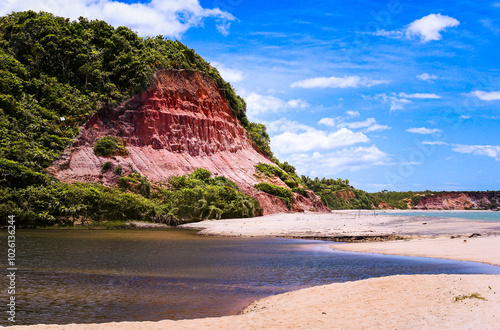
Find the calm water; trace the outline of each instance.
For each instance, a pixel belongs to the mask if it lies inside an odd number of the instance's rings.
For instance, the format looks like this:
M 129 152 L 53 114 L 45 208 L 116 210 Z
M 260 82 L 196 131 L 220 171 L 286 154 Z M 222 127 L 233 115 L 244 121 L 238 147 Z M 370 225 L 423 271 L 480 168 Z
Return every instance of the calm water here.
M 385 214 L 392 215 L 417 216 L 434 217 L 441 217 L 460 218 L 473 220 L 490 221 L 500 222 L 500 212 L 494 211 L 484 211 L 480 212 L 476 211 L 404 211 L 400 212 L 390 212 Z
M 263 238 L 226 238 L 197 236 L 192 230 L 26 230 L 17 232 L 17 258 L 20 277 L 17 281 L 17 324 L 58 323 L 79 323 L 176 319 L 227 315 L 236 313 L 252 300 L 299 288 L 335 282 L 341 282 L 397 274 L 479 273 L 500 274 L 500 267 L 471 263 L 432 259 L 335 252 L 327 247 L 332 244 L 318 241 Z M 1 301 L 6 301 L 6 290 L 1 289 Z M 1 287 L 7 288 L 5 276 L 1 276 Z M 2 235 L 0 245 L 6 247 L 6 236 Z M 7 321 L 2 310 L 2 324 L 6 325 Z

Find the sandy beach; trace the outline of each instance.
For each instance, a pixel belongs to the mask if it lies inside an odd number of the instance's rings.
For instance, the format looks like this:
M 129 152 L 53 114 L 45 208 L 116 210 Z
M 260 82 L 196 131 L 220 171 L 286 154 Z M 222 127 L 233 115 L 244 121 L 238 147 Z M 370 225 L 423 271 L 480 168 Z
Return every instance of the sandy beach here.
M 191 320 L 148 322 L 125 322 L 100 324 L 44 325 L 30 326 L 39 329 L 246 329 L 449 329 L 500 329 L 500 275 L 398 275 L 352 282 L 332 284 L 299 290 L 262 299 L 251 304 L 239 315 Z M 258 218 L 209 221 L 186 225 L 185 227 L 201 229 L 204 235 L 245 236 L 263 236 L 335 238 L 364 238 L 370 236 L 373 242 L 338 244 L 332 244 L 332 248 L 354 251 L 456 259 L 500 265 L 500 222 L 483 222 L 451 218 L 413 218 L 402 216 L 376 215 L 372 213 L 347 211 L 328 214 L 281 214 Z M 379 242 L 375 240 L 396 237 L 403 239 Z

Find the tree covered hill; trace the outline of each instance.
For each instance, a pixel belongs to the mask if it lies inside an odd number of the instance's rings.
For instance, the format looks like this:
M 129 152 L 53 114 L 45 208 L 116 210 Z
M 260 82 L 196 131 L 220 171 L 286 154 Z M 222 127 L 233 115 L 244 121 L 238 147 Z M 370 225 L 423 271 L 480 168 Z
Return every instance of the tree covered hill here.
M 155 194 L 141 195 L 131 191 L 86 184 L 70 185 L 59 182 L 45 175 L 44 169 L 52 163 L 72 141 L 78 133 L 79 127 L 96 111 L 104 105 L 116 105 L 134 95 L 148 86 L 157 70 L 169 68 L 201 71 L 210 76 L 218 86 L 250 138 L 263 153 L 270 157 L 269 137 L 263 125 L 249 122 L 246 117 L 246 105 L 243 99 L 236 95 L 230 84 L 223 80 L 217 70 L 190 49 L 178 41 L 167 40 L 161 36 L 150 38 L 142 38 L 126 27 L 114 28 L 103 21 L 81 18 L 77 21 L 55 16 L 49 13 L 28 11 L 14 13 L 0 18 L 0 217 L 5 220 L 7 214 L 16 214 L 20 222 L 29 225 L 63 222 L 83 210 L 99 209 L 99 220 L 108 215 L 114 219 L 138 218 L 146 220 L 172 211 L 172 207 L 168 209 L 158 196 L 165 195 L 159 187 Z M 246 216 L 260 213 L 252 201 L 247 202 L 234 186 L 223 182 L 207 182 L 208 186 L 226 187 L 235 190 L 233 195 L 227 197 L 227 203 L 234 203 L 231 213 Z M 207 188 L 205 192 L 198 192 L 198 196 L 206 202 L 208 197 L 204 193 L 216 194 L 215 190 Z M 194 197 L 187 204 L 200 210 Z M 184 189 L 195 189 L 192 181 Z M 217 210 L 209 214 L 225 216 Z M 205 207 L 210 208 L 210 204 L 202 202 Z M 109 197 L 107 205 L 105 196 Z

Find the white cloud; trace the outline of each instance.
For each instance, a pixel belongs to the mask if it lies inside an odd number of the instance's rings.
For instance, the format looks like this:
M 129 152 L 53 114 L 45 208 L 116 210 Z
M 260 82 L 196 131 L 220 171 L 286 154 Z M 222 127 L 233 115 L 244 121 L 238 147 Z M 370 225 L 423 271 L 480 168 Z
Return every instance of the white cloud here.
M 482 91 L 476 90 L 478 91 L 473 91 L 467 95 L 478 97 L 481 100 L 485 101 L 489 101 L 500 100 L 500 91 L 488 92 Z
M 433 40 L 441 40 L 441 34 L 439 33 L 450 27 L 454 27 L 459 26 L 460 22 L 454 18 L 445 15 L 437 14 L 431 14 L 420 19 L 416 20 L 409 24 L 406 30 L 406 35 L 409 39 L 414 36 L 419 37 L 423 42 L 427 42 Z
M 375 32 L 374 35 L 378 36 L 382 36 L 390 38 L 394 38 L 398 39 L 403 37 L 405 32 L 396 30 L 397 31 L 387 31 L 383 29 Z
M 364 131 L 365 133 L 377 131 L 388 130 L 392 128 L 390 126 L 377 124 L 376 123 L 371 126 L 365 129 Z
M 346 114 L 347 114 L 349 118 L 359 117 L 360 115 L 361 114 L 357 111 L 347 111 Z
M 424 81 L 430 81 L 435 80 L 440 78 L 438 76 L 426 73 L 422 73 L 424 74 L 418 75 L 415 77 L 417 78 Z
M 336 126 L 334 118 L 321 118 L 318 122 L 318 124 L 327 126 L 334 127 Z
M 427 145 L 448 145 L 448 143 L 440 141 L 423 141 L 422 144 Z
M 358 143 L 362 143 L 369 142 L 368 137 L 362 133 L 358 132 L 354 132 L 345 128 L 341 128 L 339 131 L 331 132 L 313 129 L 301 133 L 285 132 L 281 134 L 273 136 L 271 139 L 271 146 L 273 150 L 279 150 L 279 153 L 293 153 L 313 151 L 324 150 L 330 150 L 352 145 Z
M 311 106 L 306 102 L 300 99 L 294 99 L 287 101 L 277 97 L 270 95 L 263 95 L 252 92 L 244 97 L 247 104 L 247 108 L 249 116 L 255 116 L 262 113 L 267 113 L 280 112 L 285 111 L 291 109 L 303 109 Z
M 457 144 L 453 146 L 452 150 L 459 153 L 463 153 L 477 155 L 487 156 L 493 158 L 497 161 L 500 161 L 500 145 L 463 145 Z
M 365 87 L 369 87 L 380 84 L 388 83 L 391 81 L 385 80 L 377 80 L 365 77 L 354 76 L 350 76 L 338 77 L 332 76 L 330 77 L 324 77 L 312 78 L 299 81 L 292 83 L 291 86 L 293 88 L 297 87 L 304 88 L 348 88 Z
M 302 132 L 315 131 L 315 128 L 304 124 L 299 123 L 295 121 L 292 121 L 286 118 L 282 118 L 271 122 L 264 121 L 263 124 L 266 124 L 267 130 L 270 134 L 275 133 L 290 132 L 295 133 Z
M 312 155 L 303 153 L 293 154 L 286 157 L 289 162 L 293 163 L 299 173 L 303 173 L 310 176 L 333 176 L 338 174 L 343 171 L 354 171 L 375 166 L 387 165 L 390 160 L 389 155 L 379 149 L 374 145 L 367 147 L 355 147 L 345 148 L 325 153 L 314 152 Z
M 395 96 L 395 93 L 392 93 L 392 95 L 388 95 L 384 93 L 381 94 L 377 94 L 375 97 L 375 100 L 379 100 L 383 102 L 384 103 L 389 103 L 390 105 L 390 111 L 399 110 L 400 110 L 404 109 L 404 105 L 412 103 L 413 102 L 405 98 L 399 98 Z
M 496 34 L 500 33 L 500 28 L 496 25 L 498 25 L 498 23 L 493 21 L 494 20 L 488 19 L 484 19 L 480 21 L 483 25 L 485 27 L 492 31 L 492 32 Z
M 364 134 L 365 133 L 391 129 L 391 127 L 385 125 L 381 125 L 376 122 L 375 118 L 369 118 L 363 121 L 351 122 L 345 122 L 343 118 L 339 117 L 334 118 L 323 118 L 319 120 L 318 124 L 325 125 L 325 126 L 341 128 L 356 129 L 363 129 Z
M 239 70 L 233 69 L 227 67 L 223 64 L 218 62 L 211 62 L 211 66 L 212 65 L 217 68 L 217 69 L 224 80 L 234 83 L 238 82 L 244 79 L 244 77 L 243 72 Z
M 438 129 L 431 129 L 423 127 L 419 127 L 421 128 L 410 128 L 406 130 L 407 132 L 419 134 L 433 134 L 438 133 L 441 131 Z
M 471 118 L 471 116 L 469 115 L 462 115 L 461 114 L 460 119 L 466 120 Z
M 407 94 L 402 92 L 397 95 L 401 98 L 426 99 L 439 99 L 442 97 L 438 95 L 430 93 L 419 93 Z
M 377 36 L 381 36 L 390 38 L 401 39 L 405 37 L 409 39 L 415 37 L 419 37 L 423 43 L 433 40 L 440 40 L 442 36 L 440 33 L 450 27 L 456 27 L 461 23 L 454 18 L 445 15 L 437 14 L 431 14 L 416 20 L 409 24 L 405 29 L 392 31 L 379 30 L 372 34 Z
M 15 11 L 33 10 L 38 11 L 47 11 L 59 16 L 67 17 L 74 20 L 81 16 L 91 19 L 105 20 L 114 27 L 127 26 L 136 31 L 142 36 L 152 36 L 161 35 L 179 38 L 190 28 L 203 25 L 203 20 L 210 17 L 216 19 L 217 30 L 227 36 L 230 22 L 235 20 L 234 16 L 217 8 L 211 9 L 202 8 L 198 0 L 152 0 L 146 3 L 126 3 L 108 0 L 39 0 L 35 1 L 29 0 L 11 0 L 1 5 L 0 14 L 5 15 Z

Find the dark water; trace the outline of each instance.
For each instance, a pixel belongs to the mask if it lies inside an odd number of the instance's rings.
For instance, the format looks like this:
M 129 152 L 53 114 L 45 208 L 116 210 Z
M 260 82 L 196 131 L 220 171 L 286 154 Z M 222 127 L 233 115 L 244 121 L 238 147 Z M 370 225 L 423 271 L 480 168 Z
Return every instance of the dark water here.
M 16 284 L 17 324 L 59 323 L 57 324 L 194 318 L 235 314 L 251 301 L 262 297 L 310 286 L 398 274 L 425 274 L 454 273 L 472 274 L 479 273 L 500 274 L 500 268 L 474 263 L 421 258 L 413 258 L 341 252 L 333 252 L 328 246 L 332 244 L 318 241 L 264 238 L 226 238 L 197 236 L 192 230 L 26 230 L 17 232 L 17 257 L 19 277 Z M 2 276 L 0 297 L 6 302 L 6 277 Z M 6 246 L 6 237 L 2 234 L 0 246 Z M 2 325 L 8 324 L 2 308 Z

